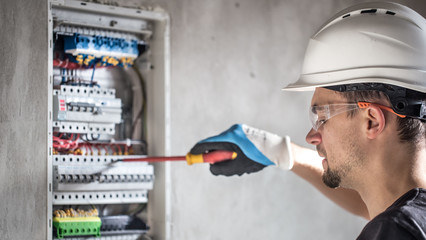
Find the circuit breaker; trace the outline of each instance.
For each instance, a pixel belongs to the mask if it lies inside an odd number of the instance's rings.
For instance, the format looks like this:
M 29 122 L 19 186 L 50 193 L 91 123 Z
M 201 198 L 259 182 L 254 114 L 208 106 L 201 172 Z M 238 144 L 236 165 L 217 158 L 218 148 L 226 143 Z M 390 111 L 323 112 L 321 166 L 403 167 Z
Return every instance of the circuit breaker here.
M 49 223 L 50 239 L 152 239 L 151 229 L 153 223 L 149 219 L 150 194 L 163 195 L 164 188 L 155 184 L 158 172 L 153 165 L 147 162 L 127 162 L 126 159 L 142 158 L 148 155 L 157 155 L 168 154 L 168 138 L 169 126 L 168 122 L 169 46 L 169 18 L 165 12 L 153 11 L 112 6 L 88 2 L 69 0 L 50 0 L 49 5 L 49 39 L 50 43 L 49 62 L 49 177 Z

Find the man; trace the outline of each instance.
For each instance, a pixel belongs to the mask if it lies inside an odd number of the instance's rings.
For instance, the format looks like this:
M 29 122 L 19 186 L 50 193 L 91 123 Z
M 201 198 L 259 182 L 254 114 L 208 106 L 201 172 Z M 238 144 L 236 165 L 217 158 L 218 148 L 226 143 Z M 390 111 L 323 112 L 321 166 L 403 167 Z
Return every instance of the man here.
M 236 159 L 211 165 L 210 171 L 216 175 L 239 175 L 258 171 L 269 165 L 277 165 L 282 168 L 291 170 L 312 184 L 336 203 L 351 212 L 370 220 L 357 239 L 426 239 L 426 23 L 425 19 L 411 9 L 398 4 L 381 2 L 361 4 L 344 10 L 330 20 L 312 37 L 306 52 L 302 74 L 296 83 L 288 85 L 284 90 L 315 90 L 310 109 L 312 128 L 306 138 L 307 142 L 316 146 L 317 152 L 323 161 L 318 161 L 315 152 L 291 143 L 289 137 L 282 137 L 238 123 L 219 135 L 201 141 L 190 150 L 195 154 L 218 150 L 229 150 L 238 154 Z

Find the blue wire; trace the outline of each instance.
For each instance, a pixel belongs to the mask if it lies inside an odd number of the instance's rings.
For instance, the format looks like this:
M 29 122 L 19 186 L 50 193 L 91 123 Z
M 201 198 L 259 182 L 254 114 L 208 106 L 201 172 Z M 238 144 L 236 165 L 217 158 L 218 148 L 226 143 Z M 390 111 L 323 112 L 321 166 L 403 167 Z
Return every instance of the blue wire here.
M 65 71 L 66 71 L 64 67 L 62 70 L 62 79 L 61 84 L 65 84 L 66 83 L 65 78 Z
M 93 64 L 93 69 L 92 73 L 90 86 L 93 87 L 93 82 L 95 70 L 95 66 L 97 65 Z

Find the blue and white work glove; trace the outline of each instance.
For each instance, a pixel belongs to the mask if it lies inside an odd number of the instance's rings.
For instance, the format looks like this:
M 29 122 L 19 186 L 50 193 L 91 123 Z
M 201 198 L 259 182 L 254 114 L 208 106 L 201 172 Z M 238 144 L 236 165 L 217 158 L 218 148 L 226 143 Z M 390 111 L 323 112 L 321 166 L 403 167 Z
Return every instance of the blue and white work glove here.
M 215 175 L 223 175 L 227 176 L 236 175 L 240 176 L 245 173 L 250 173 L 260 171 L 266 166 L 275 165 L 286 170 L 290 170 L 293 165 L 293 160 L 291 150 L 290 138 L 287 136 L 283 137 L 261 130 L 242 124 L 236 124 L 221 134 L 203 140 L 197 143 L 190 151 L 191 154 L 201 154 L 213 151 L 220 150 L 232 151 L 237 153 L 237 157 L 233 160 L 225 161 L 210 165 L 210 171 Z

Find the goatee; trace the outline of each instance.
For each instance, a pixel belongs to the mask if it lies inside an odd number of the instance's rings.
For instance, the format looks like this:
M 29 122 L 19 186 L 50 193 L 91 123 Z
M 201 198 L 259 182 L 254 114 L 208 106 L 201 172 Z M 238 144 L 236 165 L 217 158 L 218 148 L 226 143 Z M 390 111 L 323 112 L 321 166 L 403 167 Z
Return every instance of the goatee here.
M 330 168 L 327 168 L 327 169 L 324 173 L 322 177 L 322 179 L 325 185 L 331 188 L 336 188 L 340 186 L 341 180 L 341 178 L 337 171 L 330 170 Z

